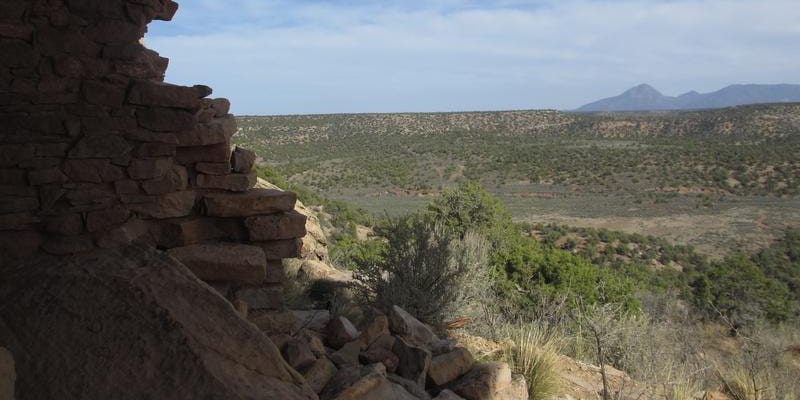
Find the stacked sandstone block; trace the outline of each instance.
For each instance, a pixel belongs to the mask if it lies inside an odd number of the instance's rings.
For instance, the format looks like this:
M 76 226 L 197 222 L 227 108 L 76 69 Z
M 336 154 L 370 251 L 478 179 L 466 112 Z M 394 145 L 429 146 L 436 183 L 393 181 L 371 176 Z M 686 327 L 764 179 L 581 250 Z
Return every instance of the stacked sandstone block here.
M 23 258 L 40 252 L 62 256 L 144 239 L 180 258 L 202 279 L 209 281 L 234 300 L 247 303 L 250 309 L 280 310 L 280 259 L 299 256 L 306 218 L 294 212 L 295 195 L 285 192 L 253 188 L 256 182 L 253 153 L 243 149 L 231 150 L 230 139 L 237 129 L 227 100 L 205 98 L 212 93 L 210 87 L 169 85 L 162 81 L 169 61 L 140 43 L 149 21 L 171 19 L 178 7 L 172 0 L 16 0 L 0 2 L 0 267 L 14 267 Z

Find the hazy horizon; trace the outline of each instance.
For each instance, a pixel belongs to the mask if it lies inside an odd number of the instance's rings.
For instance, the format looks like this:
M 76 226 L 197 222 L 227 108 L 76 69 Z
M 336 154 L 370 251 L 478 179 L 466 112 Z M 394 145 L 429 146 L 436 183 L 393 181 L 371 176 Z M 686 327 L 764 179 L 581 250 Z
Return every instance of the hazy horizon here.
M 800 39 L 800 9 L 794 1 L 778 0 L 768 2 L 748 0 L 603 1 L 595 0 L 481 2 L 460 0 L 408 1 L 400 4 L 359 1 L 298 1 L 238 0 L 224 2 L 207 0 L 184 2 L 172 23 L 153 22 L 145 43 L 171 60 L 166 81 L 182 84 L 207 84 L 215 88 L 214 96 L 231 98 L 234 113 L 252 115 L 475 111 L 538 109 L 570 110 L 599 99 L 613 96 L 644 82 L 672 97 L 692 90 L 711 92 L 732 84 L 771 84 L 800 82 L 800 55 L 794 50 Z

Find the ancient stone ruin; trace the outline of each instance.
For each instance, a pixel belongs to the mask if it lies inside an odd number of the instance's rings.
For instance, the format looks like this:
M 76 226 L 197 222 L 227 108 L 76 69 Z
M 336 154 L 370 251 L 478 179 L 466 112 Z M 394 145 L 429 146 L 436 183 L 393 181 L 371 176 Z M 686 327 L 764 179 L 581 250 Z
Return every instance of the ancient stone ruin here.
M 469 352 L 449 340 L 437 338 L 429 328 L 398 308 L 363 322 L 361 332 L 343 316 L 331 317 L 327 310 L 289 311 L 284 307 L 282 259 L 301 256 L 308 217 L 295 211 L 296 195 L 259 184 L 254 171 L 255 154 L 243 148 L 231 149 L 231 137 L 238 131 L 227 100 L 208 98 L 212 91 L 206 86 L 185 87 L 163 83 L 168 60 L 141 44 L 149 21 L 171 19 L 179 7 L 173 0 L 5 0 L 0 3 L 0 396 L 27 399 L 161 398 L 268 399 L 390 399 L 527 398 L 524 379 L 513 379 L 507 364 L 475 362 Z M 310 266 L 325 257 L 324 249 L 314 248 L 308 261 Z
M 178 4 L 165 0 L 61 1 L 5 1 L 0 6 L 0 238 L 4 265 L 39 252 L 62 256 L 88 252 L 135 241 L 148 241 L 183 262 L 199 277 L 251 309 L 280 310 L 281 258 L 298 257 L 305 230 L 305 216 L 294 212 L 295 197 L 292 193 L 255 188 L 254 153 L 238 148 L 231 152 L 230 138 L 238 130 L 227 100 L 206 98 L 213 92 L 206 86 L 185 87 L 163 83 L 168 61 L 140 43 L 150 20 L 171 20 Z
M 271 189 L 255 189 L 254 154 L 246 149 L 231 149 L 230 139 L 237 129 L 227 100 L 208 98 L 212 91 L 206 86 L 181 87 L 163 82 L 168 60 L 141 44 L 149 21 L 171 19 L 179 6 L 171 0 L 13 0 L 0 2 L 0 275 L 8 284 L 1 287 L 13 291 L 14 272 L 45 256 L 57 258 L 110 254 L 104 251 L 138 243 L 164 250 L 229 299 L 241 314 L 248 315 L 268 332 L 288 332 L 295 321 L 281 303 L 282 259 L 300 255 L 306 217 L 294 211 L 295 194 Z M 27 304 L 28 308 L 12 310 L 7 302 L 3 318 L 36 311 L 37 303 Z M 25 335 L 13 326 L 0 326 L 7 342 Z

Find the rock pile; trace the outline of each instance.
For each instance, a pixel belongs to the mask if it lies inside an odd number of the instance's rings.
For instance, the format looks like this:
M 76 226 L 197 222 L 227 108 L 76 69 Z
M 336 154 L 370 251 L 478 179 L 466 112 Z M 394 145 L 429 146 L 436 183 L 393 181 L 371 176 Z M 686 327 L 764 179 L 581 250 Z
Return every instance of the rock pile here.
M 523 377 L 514 376 L 506 363 L 477 363 L 470 352 L 452 340 L 438 338 L 431 329 L 395 305 L 389 316 L 378 315 L 359 331 L 346 317 L 331 318 L 325 311 L 319 311 L 314 315 L 305 315 L 292 335 L 280 334 L 271 336 L 288 364 L 304 375 L 308 384 L 323 399 L 365 400 L 370 399 L 465 399 L 469 400 L 504 399 L 528 399 L 527 386 Z
M 178 86 L 162 82 L 169 61 L 140 43 L 150 20 L 170 20 L 179 6 L 171 0 L 39 0 L 31 1 L 7 1 L 0 4 L 0 234 L 0 268 L 10 267 L 39 252 L 63 257 L 143 240 L 168 252 L 238 305 L 242 312 L 255 311 L 253 318 L 288 319 L 281 303 L 281 259 L 300 256 L 307 217 L 294 211 L 295 194 L 272 189 L 255 189 L 254 153 L 239 147 L 231 151 L 230 139 L 238 131 L 227 100 L 206 98 L 213 92 L 207 86 Z

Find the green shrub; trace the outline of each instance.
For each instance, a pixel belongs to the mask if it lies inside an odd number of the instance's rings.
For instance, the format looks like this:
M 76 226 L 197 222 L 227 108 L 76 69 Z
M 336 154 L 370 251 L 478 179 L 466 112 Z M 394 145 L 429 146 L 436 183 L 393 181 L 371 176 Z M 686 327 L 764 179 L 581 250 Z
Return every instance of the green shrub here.
M 392 221 L 382 234 L 387 239 L 387 246 L 381 258 L 357 264 L 354 276 L 363 301 L 388 312 L 393 305 L 398 305 L 419 319 L 433 325 L 437 325 L 474 301 L 479 301 L 488 286 L 487 261 L 488 246 L 481 237 L 468 231 L 461 237 L 454 235 L 441 224 L 435 224 L 419 216 L 411 216 Z

